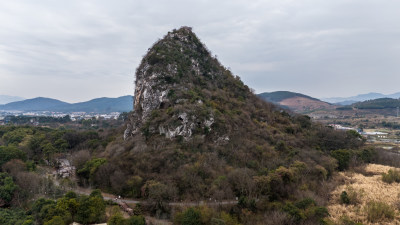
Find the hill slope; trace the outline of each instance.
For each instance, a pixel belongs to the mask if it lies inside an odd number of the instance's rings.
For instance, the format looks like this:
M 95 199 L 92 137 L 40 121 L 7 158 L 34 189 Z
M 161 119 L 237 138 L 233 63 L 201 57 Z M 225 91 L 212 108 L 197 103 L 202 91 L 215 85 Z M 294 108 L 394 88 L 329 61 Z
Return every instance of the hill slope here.
M 277 92 L 264 93 L 258 94 L 259 97 L 267 101 L 269 101 L 290 109 L 296 112 L 303 113 L 312 111 L 317 110 L 321 110 L 332 109 L 335 107 L 330 104 L 303 94 L 293 92 L 285 91 L 275 91 Z
M 329 152 L 339 149 L 356 148 L 362 144 L 362 139 L 352 133 L 338 132 L 326 127 L 311 122 L 309 117 L 300 115 L 291 115 L 254 95 L 242 81 L 219 63 L 189 27 L 183 27 L 169 33 L 150 48 L 136 71 L 135 92 L 135 110 L 131 115 L 125 131 L 125 141 L 118 139 L 108 145 L 106 149 L 94 156 L 106 158 L 105 162 L 91 178 L 92 185 L 124 195 L 148 199 L 154 203 L 153 211 L 159 213 L 168 212 L 163 201 L 174 201 L 204 200 L 211 198 L 220 200 L 240 198 L 240 205 L 231 212 L 240 217 L 244 211 L 255 213 L 274 209 L 283 210 L 284 201 L 297 201 L 309 194 L 317 197 L 320 185 L 336 168 L 336 160 L 329 156 Z M 261 224 L 265 217 L 253 217 L 241 220 L 249 224 Z M 316 217 L 311 216 L 299 220 L 312 222 Z M 272 201 L 279 202 L 276 206 L 270 205 Z

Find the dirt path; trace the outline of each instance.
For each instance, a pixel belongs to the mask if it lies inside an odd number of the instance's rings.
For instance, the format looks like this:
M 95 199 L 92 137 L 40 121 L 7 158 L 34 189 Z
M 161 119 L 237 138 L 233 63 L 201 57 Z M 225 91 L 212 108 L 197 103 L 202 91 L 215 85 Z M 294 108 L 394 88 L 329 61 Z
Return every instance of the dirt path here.
M 209 206 L 230 205 L 234 205 L 238 203 L 238 201 L 236 200 L 216 201 L 217 200 L 211 201 L 186 202 L 168 202 L 168 205 L 173 206 L 198 206 L 205 205 Z M 123 198 L 119 199 L 118 196 L 111 194 L 102 192 L 103 198 L 106 200 L 111 200 L 116 203 L 118 203 L 122 201 L 129 204 L 135 204 L 139 203 L 144 204 L 148 202 L 146 201 L 127 198 Z M 81 188 L 79 187 L 72 190 L 73 191 L 79 194 L 85 195 L 89 195 L 92 191 L 92 189 L 86 188 Z

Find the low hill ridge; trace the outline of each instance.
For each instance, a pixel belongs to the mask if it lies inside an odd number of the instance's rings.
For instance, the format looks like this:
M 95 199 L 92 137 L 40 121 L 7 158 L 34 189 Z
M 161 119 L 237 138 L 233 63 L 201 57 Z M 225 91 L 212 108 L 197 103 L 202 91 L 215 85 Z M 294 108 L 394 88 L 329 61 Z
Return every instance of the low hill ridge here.
M 278 103 L 283 100 L 294 97 L 302 97 L 307 98 L 313 100 L 318 100 L 319 102 L 319 99 L 314 98 L 307 95 L 306 95 L 299 93 L 287 91 L 277 91 L 273 92 L 264 92 L 257 95 L 264 99 L 271 102 Z
M 321 99 L 324 101 L 341 105 L 350 105 L 354 103 L 364 101 L 377 99 L 382 98 L 400 98 L 400 92 L 395 93 L 386 95 L 379 93 L 372 92 L 370 93 L 364 94 L 360 94 L 355 96 L 347 97 L 337 97 L 327 98 Z
M 13 102 L 25 100 L 24 98 L 17 96 L 4 95 L 0 95 L 0 105 L 1 105 Z
M 395 108 L 400 107 L 400 99 L 386 98 L 377 98 L 379 99 L 369 100 L 352 104 L 351 107 L 353 107 L 359 109 L 391 109 Z
M 281 106 L 285 108 L 288 108 L 296 112 L 301 113 L 306 113 L 317 110 L 329 110 L 335 107 L 328 103 L 315 98 L 299 93 L 292 92 L 286 91 L 277 91 L 273 92 L 268 93 L 268 92 L 258 94 L 258 96 L 264 100 L 272 102 Z

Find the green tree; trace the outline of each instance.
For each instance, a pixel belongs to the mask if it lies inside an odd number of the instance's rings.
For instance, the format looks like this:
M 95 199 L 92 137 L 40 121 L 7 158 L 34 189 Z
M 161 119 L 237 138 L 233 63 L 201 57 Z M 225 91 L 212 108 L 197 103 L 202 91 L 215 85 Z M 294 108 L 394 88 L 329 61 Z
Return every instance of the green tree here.
M 57 202 L 56 208 L 62 211 L 69 212 L 67 213 L 71 216 L 71 220 L 74 221 L 76 215 L 79 207 L 79 204 L 76 198 L 69 198 L 66 197 L 59 199 Z
M 43 223 L 43 222 L 48 214 L 49 214 L 49 210 L 50 210 L 56 206 L 56 203 L 52 200 L 41 198 L 34 202 L 31 209 L 32 213 L 35 217 L 35 218 L 39 223 Z
M 54 216 L 52 219 L 44 223 L 44 225 L 65 225 L 65 223 L 62 218 L 63 217 L 58 216 Z
M 54 143 L 55 148 L 59 151 L 57 152 L 64 152 L 68 147 L 68 142 L 65 140 L 61 138 L 59 139 L 57 139 Z
M 146 222 L 144 216 L 140 215 L 138 216 L 132 216 L 128 219 L 127 219 L 125 224 L 128 225 L 146 225 Z
M 182 217 L 180 223 L 182 225 L 201 225 L 201 214 L 199 210 L 192 207 L 190 207 L 185 211 L 183 212 Z
M 14 146 L 0 146 L 0 168 L 1 168 L 3 164 L 11 160 L 12 159 L 20 159 L 24 161 L 26 160 L 26 153 Z
M 26 128 L 18 127 L 17 129 L 10 131 L 4 134 L 2 138 L 4 139 L 7 145 L 11 145 L 12 144 L 17 145 L 22 142 L 25 137 L 32 134 L 32 129 L 28 128 Z
M 104 222 L 105 218 L 105 210 L 106 206 L 105 202 L 101 196 L 101 192 L 99 197 L 98 191 L 95 191 L 89 196 L 81 197 L 79 201 L 79 205 L 77 211 L 76 217 L 75 217 L 78 223 L 79 222 L 84 224 L 93 223 Z
M 52 155 L 57 152 L 56 151 L 57 149 L 49 142 L 48 142 L 43 145 L 42 146 L 42 150 L 45 155 L 45 158 L 48 160 L 50 160 Z
M 25 211 L 17 209 L 8 209 L 0 208 L 0 224 L 3 225 L 34 225 L 34 221 L 32 216 L 28 215 L 27 214 Z
M 351 156 L 351 154 L 350 150 L 342 149 L 338 150 L 336 150 L 331 152 L 331 156 L 335 158 L 338 162 L 338 169 L 341 171 L 348 169 Z
M 6 206 L 9 205 L 18 186 L 14 183 L 12 177 L 10 176 L 6 173 L 0 173 L 0 207 L 6 205 Z
M 104 158 L 96 158 L 86 162 L 83 168 L 77 171 L 77 174 L 82 177 L 86 179 L 93 180 L 94 175 L 98 168 L 102 165 L 106 163 L 108 161 Z
M 139 176 L 132 176 L 126 182 L 129 189 L 129 195 L 133 197 L 139 197 L 140 191 L 140 189 L 143 184 L 143 179 Z
M 110 218 L 107 223 L 109 225 L 126 225 L 126 221 L 120 213 L 118 213 L 114 215 L 110 217 Z

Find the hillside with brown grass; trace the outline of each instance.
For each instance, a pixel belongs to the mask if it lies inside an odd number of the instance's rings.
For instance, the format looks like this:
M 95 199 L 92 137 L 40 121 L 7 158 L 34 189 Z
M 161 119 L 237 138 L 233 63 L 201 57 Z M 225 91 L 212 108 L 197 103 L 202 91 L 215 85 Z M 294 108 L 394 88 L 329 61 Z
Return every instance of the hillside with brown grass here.
M 318 110 L 331 110 L 335 108 L 336 107 L 328 103 L 318 100 L 302 97 L 293 97 L 291 98 L 285 99 L 278 103 L 281 105 L 286 106 L 291 109 L 297 112 L 308 112 Z
M 390 169 L 394 170 L 394 167 L 375 164 L 369 164 L 361 169 L 355 170 L 358 172 L 340 172 L 337 177 L 344 182 L 343 185 L 339 185 L 331 194 L 331 199 L 327 208 L 329 212 L 331 220 L 337 224 L 354 224 L 358 223 L 367 224 L 400 224 L 400 183 L 386 183 L 382 181 L 382 174 L 387 173 Z M 386 205 L 388 207 L 382 211 L 392 211 L 393 214 L 387 217 L 379 214 L 380 210 Z M 343 192 L 346 192 L 350 201 L 347 205 L 343 203 Z M 373 204 L 378 205 L 378 207 L 374 208 L 370 211 L 369 210 Z

